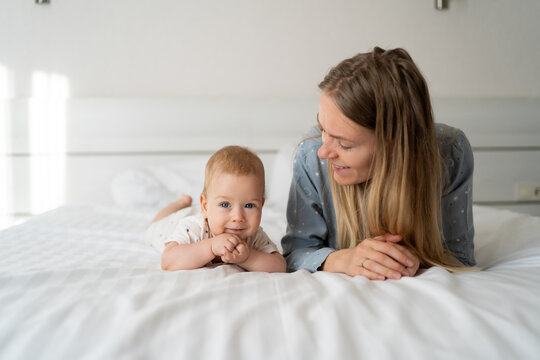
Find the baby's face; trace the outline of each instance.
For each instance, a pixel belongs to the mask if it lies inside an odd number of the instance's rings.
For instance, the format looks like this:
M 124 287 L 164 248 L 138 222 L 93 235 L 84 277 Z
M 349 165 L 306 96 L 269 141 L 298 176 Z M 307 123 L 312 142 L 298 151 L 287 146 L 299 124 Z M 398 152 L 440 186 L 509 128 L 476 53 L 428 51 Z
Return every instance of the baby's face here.
M 224 233 L 229 233 L 237 235 L 244 240 L 255 233 L 259 227 L 264 202 L 263 191 L 263 183 L 260 178 L 254 175 L 235 175 L 219 172 L 217 172 L 210 183 L 205 196 L 201 194 L 201 209 L 203 214 L 208 220 L 210 229 L 214 236 Z

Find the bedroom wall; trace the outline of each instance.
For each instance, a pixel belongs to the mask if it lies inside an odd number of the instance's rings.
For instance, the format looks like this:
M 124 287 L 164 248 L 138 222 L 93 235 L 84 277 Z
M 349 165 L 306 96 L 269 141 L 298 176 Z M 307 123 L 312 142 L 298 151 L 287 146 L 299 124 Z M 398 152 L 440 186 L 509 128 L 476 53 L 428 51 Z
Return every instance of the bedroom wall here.
M 0 2 L 0 200 L 0 215 L 10 221 L 69 202 L 110 200 L 107 184 L 114 172 L 127 168 L 189 153 L 187 146 L 172 145 L 171 129 L 182 128 L 172 114 L 187 113 L 177 104 L 211 104 L 212 110 L 202 115 L 205 135 L 227 141 L 238 136 L 237 128 L 247 128 L 246 143 L 258 144 L 270 163 L 272 151 L 266 136 L 269 130 L 277 140 L 281 129 L 288 139 L 298 136 L 311 121 L 318 94 L 316 85 L 329 68 L 342 59 L 375 46 L 407 48 L 426 76 L 435 100 L 437 118 L 470 129 L 479 162 L 481 189 L 489 189 L 484 197 L 501 194 L 493 204 L 540 215 L 540 202 L 516 203 L 514 184 L 520 181 L 540 181 L 540 137 L 540 45 L 535 38 L 539 31 L 540 2 L 533 0 L 450 0 L 448 10 L 436 11 L 433 0 L 347 0 L 335 1 L 307 0 L 157 1 L 53 0 L 47 5 L 36 5 L 33 0 L 5 0 Z M 516 157 L 522 160 L 523 168 L 508 179 L 499 158 L 513 164 Z M 267 126 L 272 114 L 290 114 L 272 127 Z M 188 112 L 184 125 L 193 127 L 193 113 Z M 224 103 L 248 108 L 239 112 Z M 36 200 L 35 193 L 47 193 L 48 197 Z M 235 127 L 226 128 L 227 121 L 236 121 Z M 517 135 L 508 140 L 504 134 Z M 198 152 L 211 151 L 208 146 Z
M 154 1 L 54 0 L 48 5 L 36 5 L 33 0 L 3 0 L 0 4 L 0 63 L 10 75 L 9 93 L 14 97 L 33 96 L 33 76 L 37 71 L 66 77 L 71 97 L 128 97 L 233 96 L 292 97 L 313 96 L 315 86 L 329 67 L 342 59 L 375 46 L 408 48 L 428 79 L 434 97 L 540 97 L 540 49 L 536 36 L 540 31 L 540 3 L 535 0 L 449 0 L 448 10 L 436 11 L 433 0 L 266 0 L 258 1 L 240 0 L 224 1 L 212 0 L 190 1 L 164 0 Z

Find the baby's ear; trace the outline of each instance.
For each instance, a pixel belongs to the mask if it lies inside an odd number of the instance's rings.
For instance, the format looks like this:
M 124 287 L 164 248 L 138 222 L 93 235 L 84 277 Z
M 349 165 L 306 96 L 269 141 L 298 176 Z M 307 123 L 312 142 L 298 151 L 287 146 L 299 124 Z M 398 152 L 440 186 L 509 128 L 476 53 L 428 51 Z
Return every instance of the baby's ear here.
M 201 211 L 203 215 L 204 218 L 207 218 L 207 202 L 206 198 L 204 194 L 201 194 L 200 197 L 200 205 Z
M 262 199 L 261 207 L 264 206 L 265 200 L 264 196 Z

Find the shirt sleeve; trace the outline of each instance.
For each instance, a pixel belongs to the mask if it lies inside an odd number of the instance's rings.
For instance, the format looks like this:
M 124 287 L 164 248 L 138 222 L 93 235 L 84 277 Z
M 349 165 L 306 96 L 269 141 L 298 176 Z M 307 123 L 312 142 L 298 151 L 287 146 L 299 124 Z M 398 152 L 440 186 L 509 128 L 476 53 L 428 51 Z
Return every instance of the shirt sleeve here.
M 263 230 L 261 226 L 257 231 L 252 237 L 249 242 L 249 245 L 253 248 L 264 253 L 279 252 L 277 247 Z
M 300 144 L 296 152 L 293 165 L 293 174 L 287 208 L 287 232 L 282 241 L 283 253 L 287 262 L 287 271 L 292 272 L 303 269 L 313 272 L 317 271 L 329 254 L 336 250 L 329 245 L 327 218 L 330 214 L 325 214 L 324 208 L 331 204 L 324 204 L 325 200 L 321 193 L 326 185 L 323 179 L 324 164 L 318 159 L 316 152 L 318 147 L 308 143 L 312 140 L 307 140 Z
M 474 231 L 472 201 L 472 185 L 474 165 L 474 160 L 472 150 L 469 142 L 464 133 L 460 130 L 454 129 L 457 133 L 450 143 L 450 150 L 446 157 L 446 164 L 449 181 L 448 185 L 444 191 L 441 203 L 441 211 L 443 226 L 443 236 L 444 246 L 453 253 L 458 260 L 464 264 L 473 267 L 476 263 L 474 256 Z

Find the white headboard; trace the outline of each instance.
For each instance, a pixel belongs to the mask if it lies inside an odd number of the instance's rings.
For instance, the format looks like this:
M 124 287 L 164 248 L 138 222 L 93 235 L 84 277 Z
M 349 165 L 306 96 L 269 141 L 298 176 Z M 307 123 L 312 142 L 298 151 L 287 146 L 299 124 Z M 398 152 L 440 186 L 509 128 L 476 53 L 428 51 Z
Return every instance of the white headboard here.
M 206 156 L 222 146 L 234 143 L 250 147 L 261 155 L 269 173 L 273 157 L 282 145 L 296 142 L 307 129 L 315 124 L 318 98 L 289 99 L 229 98 L 194 98 L 162 99 L 76 98 L 39 100 L 31 99 L 7 100 L 1 106 L 4 127 L 0 135 L 5 144 L 0 165 L 4 174 L 0 185 L 4 201 L 0 209 L 3 215 L 22 216 L 42 211 L 66 203 L 107 203 L 112 201 L 109 189 L 111 179 L 121 171 L 198 156 Z M 469 136 L 475 155 L 474 201 L 481 204 L 497 206 L 540 215 L 540 201 L 517 201 L 516 183 L 540 184 L 540 99 L 435 99 L 433 103 L 436 121 L 459 127 Z

